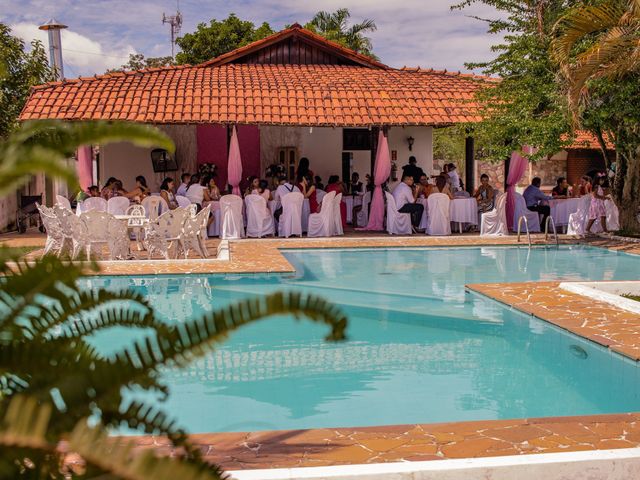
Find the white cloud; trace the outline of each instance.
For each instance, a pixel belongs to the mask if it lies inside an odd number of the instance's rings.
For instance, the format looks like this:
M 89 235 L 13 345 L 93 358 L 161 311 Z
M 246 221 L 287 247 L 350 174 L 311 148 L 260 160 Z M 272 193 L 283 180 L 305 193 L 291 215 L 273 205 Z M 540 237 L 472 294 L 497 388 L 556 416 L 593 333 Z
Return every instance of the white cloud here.
M 101 43 L 67 28 L 62 33 L 62 47 L 65 77 L 69 78 L 80 75 L 80 76 L 104 73 L 108 69 L 118 67 L 126 62 L 130 53 L 137 52 L 131 45 L 115 48 L 104 48 Z M 26 42 L 30 42 L 34 39 L 41 40 L 48 50 L 48 37 L 47 32 L 39 30 L 37 25 L 23 22 L 11 25 L 12 32 Z

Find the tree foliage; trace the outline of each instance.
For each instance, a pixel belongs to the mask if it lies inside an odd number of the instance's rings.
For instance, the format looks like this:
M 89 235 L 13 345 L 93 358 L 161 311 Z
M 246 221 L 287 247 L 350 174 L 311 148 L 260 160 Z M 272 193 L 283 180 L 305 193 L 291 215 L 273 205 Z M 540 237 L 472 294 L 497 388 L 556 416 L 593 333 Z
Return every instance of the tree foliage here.
M 263 38 L 274 33 L 269 24 L 265 22 L 257 28 L 251 21 L 242 20 L 232 13 L 226 19 L 219 21 L 214 18 L 208 23 L 199 23 L 195 32 L 186 34 L 177 38 L 176 43 L 182 50 L 176 56 L 176 64 L 199 64 L 238 48 Z
M 377 58 L 373 52 L 373 48 L 371 40 L 366 34 L 374 31 L 378 28 L 372 19 L 366 19 L 359 23 L 349 25 L 350 11 L 346 8 L 341 8 L 334 12 L 320 11 L 304 27 L 330 40 L 340 44 L 348 48 L 377 60 Z
M 41 42 L 35 40 L 31 44 L 31 50 L 27 52 L 23 41 L 11 34 L 11 29 L 6 25 L 0 22 L 0 138 L 5 137 L 17 127 L 17 119 L 29 94 L 31 86 L 41 84 L 53 79 L 52 73 L 48 63 L 45 50 Z
M 175 61 L 171 56 L 161 57 L 146 57 L 140 53 L 129 54 L 129 60 L 119 68 L 110 70 L 107 72 L 127 71 L 142 70 L 142 69 L 163 67 L 175 65 Z

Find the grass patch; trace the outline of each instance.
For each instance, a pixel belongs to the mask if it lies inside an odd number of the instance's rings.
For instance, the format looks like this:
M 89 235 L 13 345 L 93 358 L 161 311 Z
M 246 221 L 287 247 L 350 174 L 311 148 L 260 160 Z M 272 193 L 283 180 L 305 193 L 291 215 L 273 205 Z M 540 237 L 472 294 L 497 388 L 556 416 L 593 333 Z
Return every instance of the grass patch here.
M 625 298 L 630 299 L 635 301 L 640 302 L 640 296 L 636 295 L 626 294 L 621 295 Z
M 42 249 L 42 246 L 34 246 L 12 247 L 3 247 L 3 251 L 10 255 L 22 257 L 36 250 Z
M 635 238 L 640 238 L 640 233 L 636 232 L 632 232 L 623 230 L 620 230 L 616 232 L 615 231 L 615 235 L 624 237 Z

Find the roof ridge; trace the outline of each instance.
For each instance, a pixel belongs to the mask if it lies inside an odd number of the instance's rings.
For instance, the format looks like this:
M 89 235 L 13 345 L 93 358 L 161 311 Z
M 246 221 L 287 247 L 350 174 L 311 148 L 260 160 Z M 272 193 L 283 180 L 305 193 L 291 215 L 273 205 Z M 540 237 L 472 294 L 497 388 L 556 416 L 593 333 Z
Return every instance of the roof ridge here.
M 461 72 L 460 70 L 456 71 L 449 71 L 446 69 L 440 70 L 432 68 L 426 69 L 419 66 L 415 67 L 411 67 L 403 66 L 397 70 L 408 71 L 418 73 L 423 73 L 445 75 L 457 77 L 463 77 L 486 80 L 495 81 L 499 81 L 502 79 L 499 77 L 495 77 L 488 75 L 477 74 L 472 72 Z

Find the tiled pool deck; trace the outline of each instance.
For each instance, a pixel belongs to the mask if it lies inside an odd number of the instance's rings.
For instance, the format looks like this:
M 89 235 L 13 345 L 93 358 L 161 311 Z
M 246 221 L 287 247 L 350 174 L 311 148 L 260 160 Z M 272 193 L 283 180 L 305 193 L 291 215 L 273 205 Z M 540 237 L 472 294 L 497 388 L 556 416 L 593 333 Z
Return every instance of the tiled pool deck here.
M 242 433 L 218 433 L 193 435 L 193 441 L 199 446 L 207 459 L 218 463 L 227 469 L 281 468 L 486 457 L 525 454 L 640 447 L 640 413 L 626 414 L 415 425 Z M 201 260 L 134 262 L 101 262 L 101 274 L 117 275 L 177 273 L 253 273 L 290 272 L 293 268 L 280 253 L 281 248 L 347 248 L 498 245 L 516 245 L 515 237 L 483 239 L 477 236 L 430 237 L 424 236 L 398 237 L 352 234 L 344 237 L 329 239 L 268 239 L 235 241 L 230 243 L 231 261 Z M 530 282 L 526 283 L 469 285 L 469 290 L 487 296 L 519 310 L 536 316 L 636 360 L 640 360 L 640 319 L 637 315 L 560 290 L 555 282 Z M 640 254 L 640 244 L 597 238 L 587 241 L 591 245 Z M 141 448 L 155 448 L 160 453 L 170 453 L 166 439 L 148 436 L 135 438 Z M 13 237 L 0 239 L 11 246 L 37 246 L 43 244 L 43 236 Z M 574 239 L 562 237 L 560 243 L 576 243 Z M 212 252 L 217 246 L 217 239 L 209 242 Z M 533 238 L 536 243 L 542 243 L 542 236 Z

